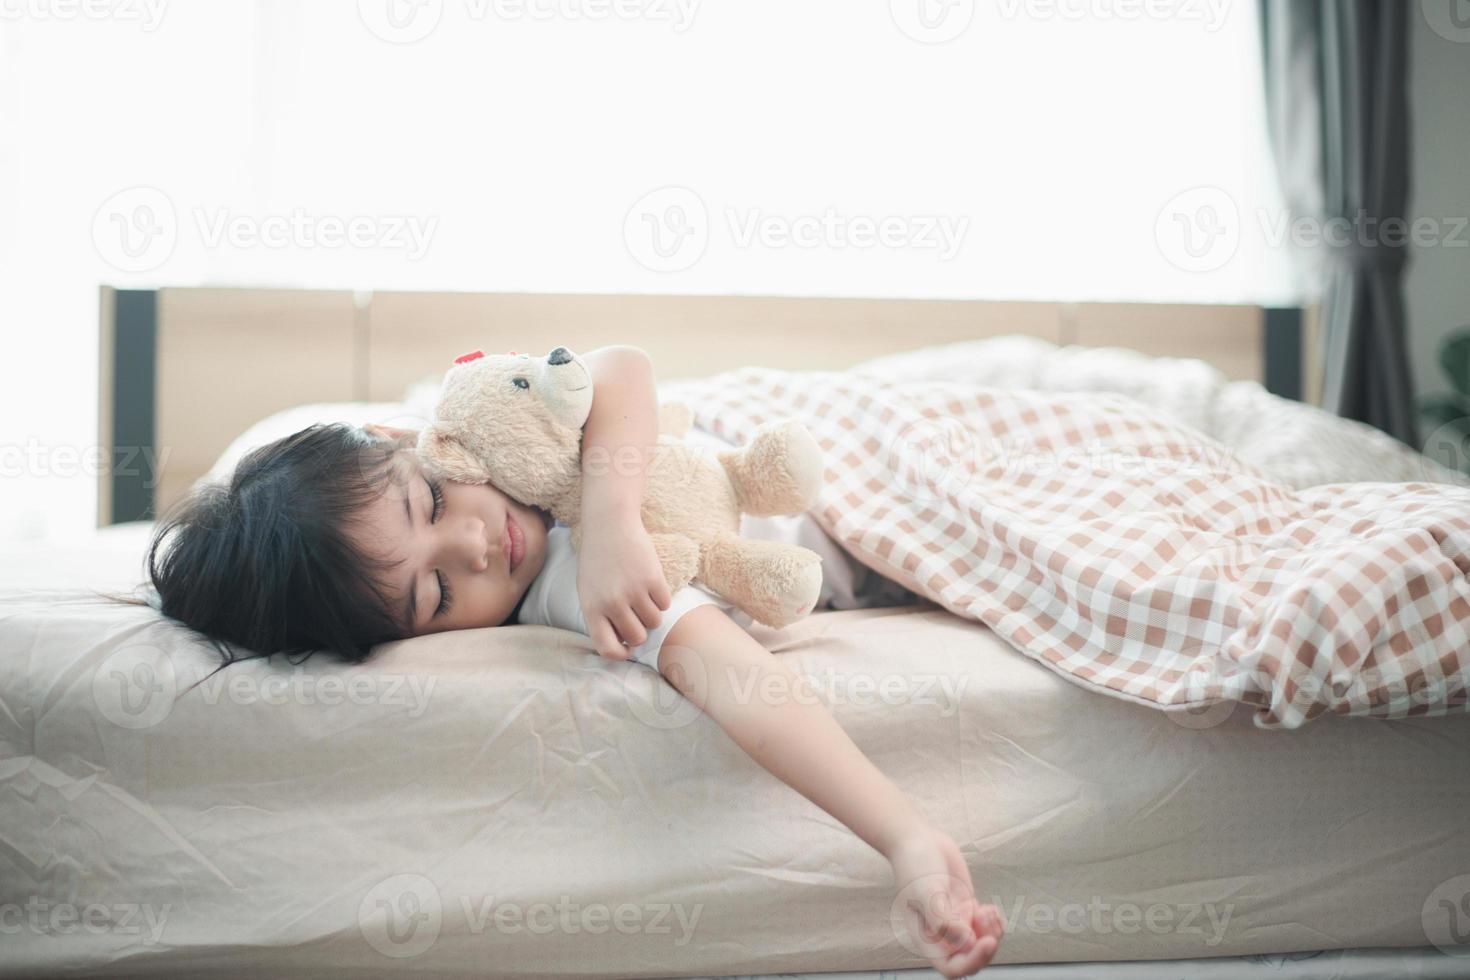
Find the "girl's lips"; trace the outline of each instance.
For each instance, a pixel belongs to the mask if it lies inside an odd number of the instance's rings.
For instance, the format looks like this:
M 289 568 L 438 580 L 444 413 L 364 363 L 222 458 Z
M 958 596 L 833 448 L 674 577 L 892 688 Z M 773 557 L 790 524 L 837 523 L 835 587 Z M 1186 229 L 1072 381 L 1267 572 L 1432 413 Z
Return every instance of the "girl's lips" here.
M 525 551 L 525 541 L 523 532 L 508 512 L 506 520 L 507 530 L 509 538 L 508 558 L 509 562 L 508 571 L 513 574 L 524 557 Z

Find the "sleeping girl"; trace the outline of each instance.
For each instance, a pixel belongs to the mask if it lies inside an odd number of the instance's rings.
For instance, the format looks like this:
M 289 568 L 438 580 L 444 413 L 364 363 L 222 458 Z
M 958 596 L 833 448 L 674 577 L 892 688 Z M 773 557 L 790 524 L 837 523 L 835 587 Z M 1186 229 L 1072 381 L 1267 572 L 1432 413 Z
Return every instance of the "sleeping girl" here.
M 976 902 L 969 872 L 954 840 L 928 823 L 909 799 L 863 755 L 822 704 L 808 697 L 752 697 L 750 691 L 798 691 L 801 680 L 745 630 L 750 621 L 695 583 L 671 594 L 639 514 L 646 466 L 588 467 L 583 480 L 581 548 L 573 551 L 568 528 L 490 486 L 453 483 L 436 476 L 414 453 L 417 432 L 383 426 L 316 425 L 255 450 L 242 460 L 226 484 L 202 486 L 159 525 L 148 557 L 149 571 L 164 613 L 213 639 L 227 662 L 243 657 L 328 651 L 355 663 L 365 660 L 375 644 L 435 632 L 532 622 L 584 633 L 602 657 L 636 660 L 656 671 L 713 719 L 755 761 L 839 820 L 887 859 L 906 902 L 907 928 L 934 968 L 947 977 L 967 976 L 989 963 L 1004 932 L 996 908 Z M 583 435 L 583 457 L 646 452 L 657 437 L 656 388 L 651 360 L 638 348 L 614 345 L 583 355 L 596 392 Z M 850 557 L 807 515 L 792 518 L 743 518 L 741 534 L 800 543 L 823 556 L 821 605 L 832 609 L 915 602 L 913 594 Z

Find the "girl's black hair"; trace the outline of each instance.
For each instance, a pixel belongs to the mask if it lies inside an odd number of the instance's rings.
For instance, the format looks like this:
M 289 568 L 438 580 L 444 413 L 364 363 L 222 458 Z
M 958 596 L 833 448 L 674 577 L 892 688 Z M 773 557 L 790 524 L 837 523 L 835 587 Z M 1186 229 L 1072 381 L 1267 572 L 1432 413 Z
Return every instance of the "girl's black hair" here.
M 247 453 L 226 483 L 200 485 L 160 522 L 151 542 L 146 565 L 164 614 L 209 637 L 225 659 L 222 666 L 244 659 L 328 651 L 354 663 L 364 661 L 375 644 L 405 637 L 409 633 L 381 586 L 389 563 L 354 546 L 345 532 L 363 507 L 379 497 L 400 474 L 398 454 L 407 444 L 344 423 L 312 426 Z

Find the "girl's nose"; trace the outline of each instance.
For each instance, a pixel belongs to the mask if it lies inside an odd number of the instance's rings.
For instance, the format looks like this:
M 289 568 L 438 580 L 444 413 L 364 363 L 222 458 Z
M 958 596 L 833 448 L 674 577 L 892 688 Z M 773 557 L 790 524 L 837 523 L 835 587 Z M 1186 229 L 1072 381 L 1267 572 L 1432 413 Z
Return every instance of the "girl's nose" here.
M 476 519 L 467 526 L 465 532 L 464 545 L 471 569 L 476 573 L 488 570 L 491 551 L 491 545 L 487 538 L 485 522 Z

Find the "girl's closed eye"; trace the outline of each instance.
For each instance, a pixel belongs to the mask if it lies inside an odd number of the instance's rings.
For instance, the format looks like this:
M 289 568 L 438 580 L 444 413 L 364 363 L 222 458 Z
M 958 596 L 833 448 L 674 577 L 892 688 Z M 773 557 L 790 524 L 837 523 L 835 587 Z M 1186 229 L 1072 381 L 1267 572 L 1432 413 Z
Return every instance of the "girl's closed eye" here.
M 438 581 L 440 592 L 440 601 L 435 611 L 434 616 L 440 616 L 448 612 L 452 603 L 452 596 L 449 582 L 442 572 L 436 570 L 436 576 Z
M 430 490 L 432 503 L 430 523 L 437 523 L 442 516 L 444 508 L 444 492 L 441 480 L 424 475 L 424 479 Z M 439 617 L 448 612 L 452 604 L 452 591 L 447 578 L 441 571 L 436 569 L 435 573 L 440 593 L 440 600 L 432 616 Z

